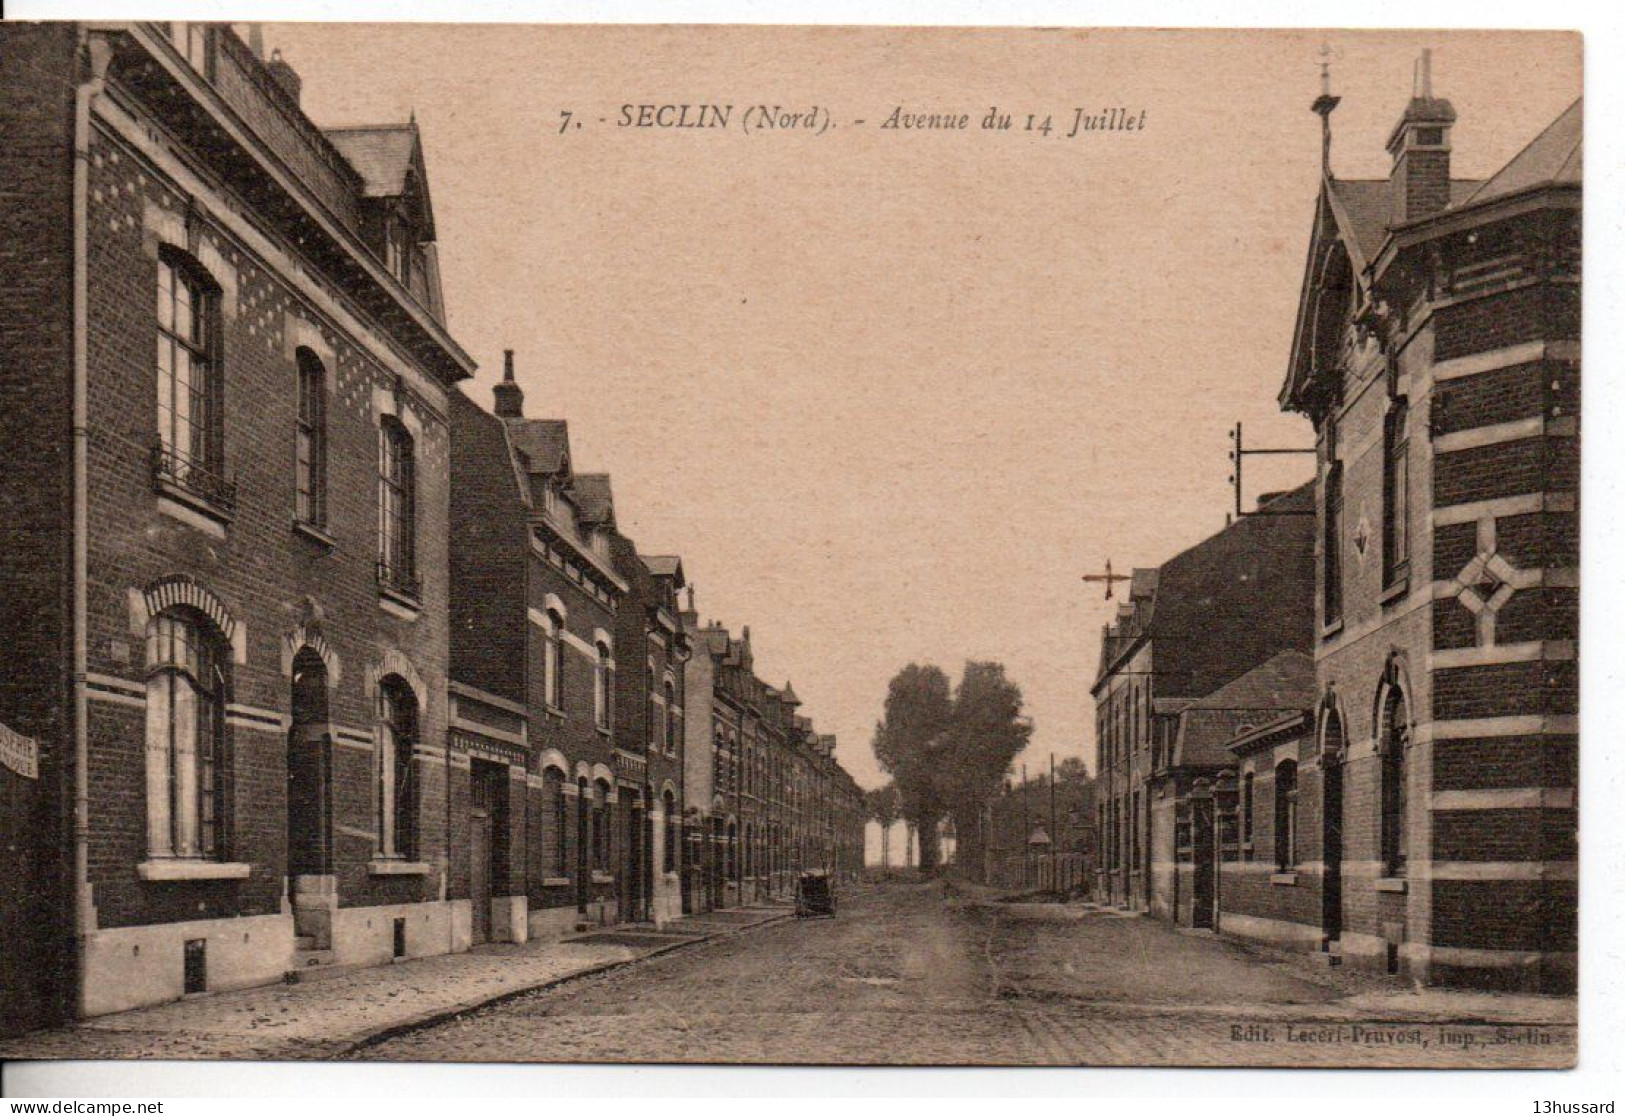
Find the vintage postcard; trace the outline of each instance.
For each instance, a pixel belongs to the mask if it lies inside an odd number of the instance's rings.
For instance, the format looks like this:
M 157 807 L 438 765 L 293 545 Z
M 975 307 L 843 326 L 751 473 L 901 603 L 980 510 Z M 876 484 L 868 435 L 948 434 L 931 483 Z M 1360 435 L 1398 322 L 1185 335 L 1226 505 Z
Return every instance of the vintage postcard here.
M 1572 32 L 126 22 L 0 23 L 0 644 L 0 1058 L 1007 1066 L 1567 1067 L 1576 1063 L 1582 43 Z

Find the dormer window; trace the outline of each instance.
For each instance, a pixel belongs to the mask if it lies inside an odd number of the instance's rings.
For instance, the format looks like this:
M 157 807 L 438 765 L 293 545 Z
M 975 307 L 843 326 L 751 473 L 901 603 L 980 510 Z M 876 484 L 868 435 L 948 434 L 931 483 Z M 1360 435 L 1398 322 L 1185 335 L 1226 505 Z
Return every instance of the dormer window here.
M 543 488 L 543 497 L 544 511 L 547 516 L 554 519 L 559 519 L 563 518 L 562 500 L 556 488 L 550 484 Z
M 412 260 L 415 253 L 415 243 L 410 227 L 402 220 L 392 220 L 389 225 L 385 243 L 387 269 L 404 285 L 409 285 L 412 272 Z
M 610 558 L 610 550 L 607 532 L 595 529 L 590 532 L 589 537 L 590 548 L 594 554 L 607 560 Z

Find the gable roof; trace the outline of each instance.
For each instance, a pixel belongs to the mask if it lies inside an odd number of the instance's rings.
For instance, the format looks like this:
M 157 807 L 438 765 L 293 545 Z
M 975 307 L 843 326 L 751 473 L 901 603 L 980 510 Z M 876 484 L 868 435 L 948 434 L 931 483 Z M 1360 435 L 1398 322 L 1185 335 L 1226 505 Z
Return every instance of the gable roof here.
M 1449 204 L 1439 212 L 1397 227 L 1392 221 L 1392 197 L 1389 179 L 1341 180 L 1323 173 L 1306 262 L 1291 353 L 1279 400 L 1285 409 L 1303 409 L 1312 384 L 1310 316 L 1319 289 L 1317 272 L 1339 243 L 1346 250 L 1354 287 L 1362 299 L 1394 253 L 1426 236 L 1439 219 L 1473 220 L 1473 210 L 1490 208 L 1499 201 L 1553 185 L 1580 186 L 1582 169 L 1583 100 L 1578 99 L 1488 180 L 1451 179 Z
M 552 474 L 567 470 L 570 456 L 567 421 L 562 420 L 540 419 L 509 419 L 505 424 L 514 447 L 523 455 L 528 472 Z

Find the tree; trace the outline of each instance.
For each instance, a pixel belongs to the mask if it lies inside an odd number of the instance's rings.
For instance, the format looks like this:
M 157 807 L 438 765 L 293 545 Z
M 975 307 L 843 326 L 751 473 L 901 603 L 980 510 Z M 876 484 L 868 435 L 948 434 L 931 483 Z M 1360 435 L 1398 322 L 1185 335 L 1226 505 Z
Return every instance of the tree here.
M 1019 686 L 1008 679 L 1003 663 L 976 660 L 966 664 L 954 700 L 942 747 L 936 752 L 936 782 L 940 807 L 954 820 L 958 863 L 977 871 L 983 863 L 983 817 L 985 802 L 997 792 L 1013 758 L 1026 747 L 1032 732 L 1032 722 L 1022 714 L 1023 697 Z
M 1074 756 L 1060 760 L 1056 768 L 1056 779 L 1058 783 L 1062 783 L 1074 780 L 1088 778 L 1087 766 L 1081 758 Z
M 865 804 L 869 818 L 879 824 L 882 830 L 882 867 L 890 868 L 890 831 L 900 817 L 900 805 L 899 796 L 895 783 L 889 783 L 881 787 L 867 791 L 865 795 Z
M 881 767 L 892 776 L 898 795 L 901 816 L 918 831 L 920 842 L 920 868 L 932 873 L 937 867 L 936 825 L 943 815 L 942 797 L 936 782 L 937 753 L 941 752 L 952 713 L 951 686 L 945 673 L 935 666 L 910 664 L 895 675 L 888 686 L 883 719 L 877 724 L 872 749 Z

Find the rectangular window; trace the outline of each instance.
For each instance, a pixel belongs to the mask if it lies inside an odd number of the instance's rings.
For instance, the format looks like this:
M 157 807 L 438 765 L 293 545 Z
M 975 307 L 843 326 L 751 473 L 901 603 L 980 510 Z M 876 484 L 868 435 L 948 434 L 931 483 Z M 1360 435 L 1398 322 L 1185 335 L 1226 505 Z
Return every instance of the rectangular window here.
M 382 587 L 416 600 L 421 593 L 415 566 L 415 468 L 413 438 L 394 417 L 386 417 L 381 424 L 378 498 L 379 536 L 379 579 Z
M 1405 399 L 1397 398 L 1385 421 L 1384 498 L 1384 586 L 1397 584 L 1409 574 L 1409 497 L 1407 414 Z
M 1291 760 L 1282 762 L 1276 769 L 1274 790 L 1275 800 L 1275 841 L 1277 868 L 1285 872 L 1297 865 L 1297 830 L 1298 808 L 1297 764 Z
M 218 352 L 218 293 L 195 263 L 166 248 L 161 255 L 157 271 L 155 380 L 158 436 L 154 452 L 154 476 L 160 484 L 172 485 L 228 511 L 235 504 L 235 486 L 225 480 L 223 466 L 222 390 Z
M 296 517 L 299 522 L 321 527 L 327 523 L 326 459 L 327 455 L 327 414 L 325 370 L 320 360 L 307 349 L 300 348 L 297 355 L 296 499 Z
M 1240 840 L 1243 847 L 1243 858 L 1250 861 L 1253 857 L 1252 850 L 1254 827 L 1254 791 L 1255 777 L 1251 771 L 1243 775 L 1240 806 L 1241 824 Z
M 1343 600 L 1341 543 L 1343 512 L 1342 470 L 1340 462 L 1328 465 L 1325 492 L 1323 543 L 1323 622 L 1328 625 L 1338 621 L 1342 618 Z

